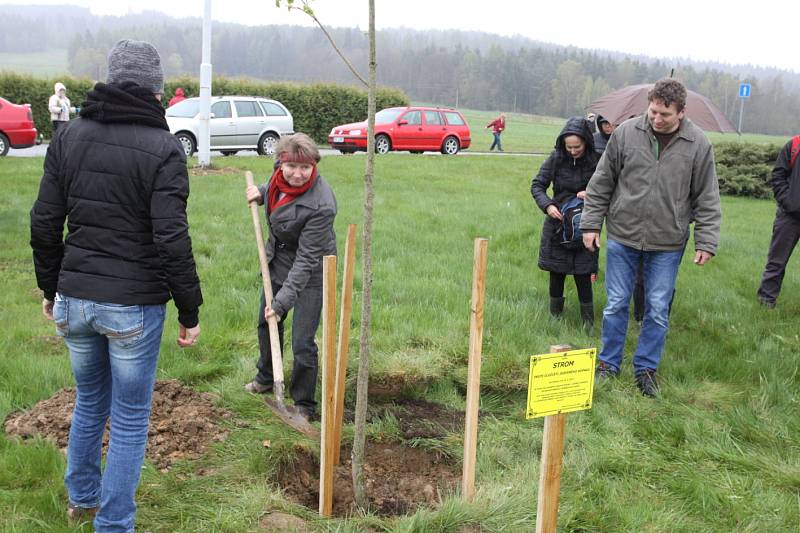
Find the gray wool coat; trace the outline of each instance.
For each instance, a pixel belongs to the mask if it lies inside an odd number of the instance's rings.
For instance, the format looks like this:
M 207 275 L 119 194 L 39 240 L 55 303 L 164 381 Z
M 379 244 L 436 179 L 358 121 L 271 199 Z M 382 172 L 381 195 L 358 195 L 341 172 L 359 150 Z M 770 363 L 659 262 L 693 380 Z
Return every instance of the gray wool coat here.
M 327 255 L 337 255 L 336 238 L 334 230 L 334 221 L 337 211 L 336 199 L 332 189 L 322 177 L 318 176 L 313 186 L 304 194 L 289 204 L 279 207 L 268 217 L 269 227 L 269 236 L 266 248 L 271 280 L 275 284 L 281 285 L 280 289 L 273 297 L 271 308 L 279 315 L 283 315 L 294 306 L 297 296 L 306 286 L 322 286 L 322 258 Z M 266 210 L 268 184 L 259 186 Z

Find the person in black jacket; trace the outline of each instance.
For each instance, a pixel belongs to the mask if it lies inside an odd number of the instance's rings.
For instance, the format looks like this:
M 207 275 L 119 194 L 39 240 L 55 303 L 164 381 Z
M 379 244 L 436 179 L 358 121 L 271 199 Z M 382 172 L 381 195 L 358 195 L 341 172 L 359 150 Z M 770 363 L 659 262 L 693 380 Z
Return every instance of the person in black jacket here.
M 767 262 L 757 294 L 758 301 L 767 308 L 774 308 L 780 292 L 788 261 L 800 237 L 800 158 L 796 158 L 792 165 L 792 153 L 793 141 L 789 141 L 780 151 L 772 172 L 771 184 L 777 204 L 777 208 Z
M 43 292 L 43 314 L 55 323 L 68 348 L 77 391 L 69 438 L 65 483 L 69 500 L 67 514 L 72 523 L 93 516 L 95 532 L 134 531 L 136 505 L 134 501 L 144 456 L 159 349 L 167 303 L 172 297 L 178 310 L 178 344 L 183 347 L 193 345 L 200 334 L 199 313 L 202 297 L 191 246 L 186 211 L 189 187 L 185 156 L 181 145 L 169 131 L 162 104 L 163 76 L 158 51 L 147 42 L 120 40 L 109 53 L 107 83 L 97 83 L 81 107 L 80 117 L 58 129 L 48 149 L 38 196 L 31 212 L 31 242 L 38 285 Z M 101 447 L 107 419 L 112 419 L 105 470 L 101 473 Z M 65 219 L 68 233 L 62 239 Z
M 601 115 L 596 115 L 596 127 L 597 131 L 593 134 L 594 150 L 599 154 L 603 153 L 607 144 L 608 140 L 613 132 L 614 127 L 606 118 Z
M 562 244 L 562 215 L 560 207 L 573 198 L 584 198 L 587 185 L 594 172 L 600 157 L 594 150 L 593 137 L 587 120 L 582 117 L 571 117 L 558 136 L 554 150 L 541 166 L 537 176 L 532 180 L 531 192 L 537 205 L 546 215 L 541 238 L 538 265 L 541 269 L 550 272 L 550 314 L 558 318 L 563 312 L 565 299 L 563 295 L 566 275 L 573 275 L 578 293 L 581 317 L 587 327 L 592 327 L 594 320 L 591 275 L 598 271 L 598 252 L 592 252 L 582 246 L 570 247 Z M 552 182 L 553 191 L 552 198 L 546 194 Z

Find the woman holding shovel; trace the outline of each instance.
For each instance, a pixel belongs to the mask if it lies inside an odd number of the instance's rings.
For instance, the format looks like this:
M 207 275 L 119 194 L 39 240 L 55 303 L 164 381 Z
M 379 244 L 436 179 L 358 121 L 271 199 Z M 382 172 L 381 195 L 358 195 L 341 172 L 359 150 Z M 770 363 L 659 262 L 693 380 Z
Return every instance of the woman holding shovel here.
M 331 188 L 318 172 L 319 151 L 310 137 L 302 133 L 282 137 L 277 147 L 275 170 L 268 183 L 257 187 L 252 184 L 246 188 L 247 201 L 265 205 L 269 234 L 266 250 L 273 297 L 269 302 L 262 291 L 258 323 L 258 334 L 260 354 L 255 378 L 244 387 L 249 393 L 262 394 L 273 390 L 273 373 L 268 320 L 277 318 L 280 343 L 283 347 L 284 322 L 289 310 L 293 308 L 292 335 L 293 367 L 289 389 L 292 398 L 301 415 L 308 419 L 314 416 L 316 407 L 315 394 L 318 366 L 318 348 L 315 342 L 315 334 L 319 324 L 322 310 L 322 256 L 336 255 L 336 240 L 333 226 L 337 208 L 335 196 Z

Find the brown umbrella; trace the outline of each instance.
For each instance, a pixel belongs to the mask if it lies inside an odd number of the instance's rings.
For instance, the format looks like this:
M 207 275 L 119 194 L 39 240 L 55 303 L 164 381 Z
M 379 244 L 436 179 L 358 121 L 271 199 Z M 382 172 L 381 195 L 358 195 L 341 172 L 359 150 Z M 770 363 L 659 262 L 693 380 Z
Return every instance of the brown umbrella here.
M 641 84 L 629 86 L 619 89 L 599 98 L 590 104 L 588 109 L 596 114 L 601 115 L 613 124 L 618 124 L 631 117 L 639 115 L 647 110 L 648 103 L 647 94 L 652 88 L 654 84 Z M 687 95 L 687 101 L 685 109 L 686 116 L 699 127 L 706 131 L 713 131 L 725 133 L 736 133 L 736 129 L 723 113 L 706 97 L 696 92 L 688 90 Z

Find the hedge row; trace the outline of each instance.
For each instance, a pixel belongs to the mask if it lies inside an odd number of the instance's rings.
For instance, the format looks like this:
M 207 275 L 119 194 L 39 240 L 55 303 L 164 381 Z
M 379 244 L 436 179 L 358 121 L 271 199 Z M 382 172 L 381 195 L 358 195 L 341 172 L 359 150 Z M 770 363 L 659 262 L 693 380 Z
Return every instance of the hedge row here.
M 721 194 L 736 196 L 744 196 L 758 198 L 772 198 L 772 189 L 769 182 L 781 146 L 744 143 L 719 143 L 714 146 L 720 189 Z
M 307 85 L 284 83 L 270 83 L 253 80 L 215 77 L 212 83 L 214 96 L 234 95 L 263 96 L 277 100 L 284 104 L 293 115 L 295 131 L 301 131 L 311 135 L 317 142 L 325 142 L 332 126 L 365 120 L 367 113 L 367 92 L 352 87 L 330 84 Z M 30 103 L 37 129 L 48 139 L 52 134 L 52 126 L 47 106 L 49 97 L 53 94 L 54 84 L 60 81 L 67 87 L 67 94 L 73 106 L 79 105 L 94 84 L 90 79 L 63 77 L 56 79 L 44 79 L 0 71 L 0 96 L 14 103 Z M 377 96 L 377 109 L 410 104 L 408 97 L 399 89 L 379 88 Z M 199 95 L 199 80 L 187 77 L 168 80 L 165 84 L 165 105 L 177 87 L 182 87 L 188 97 Z

